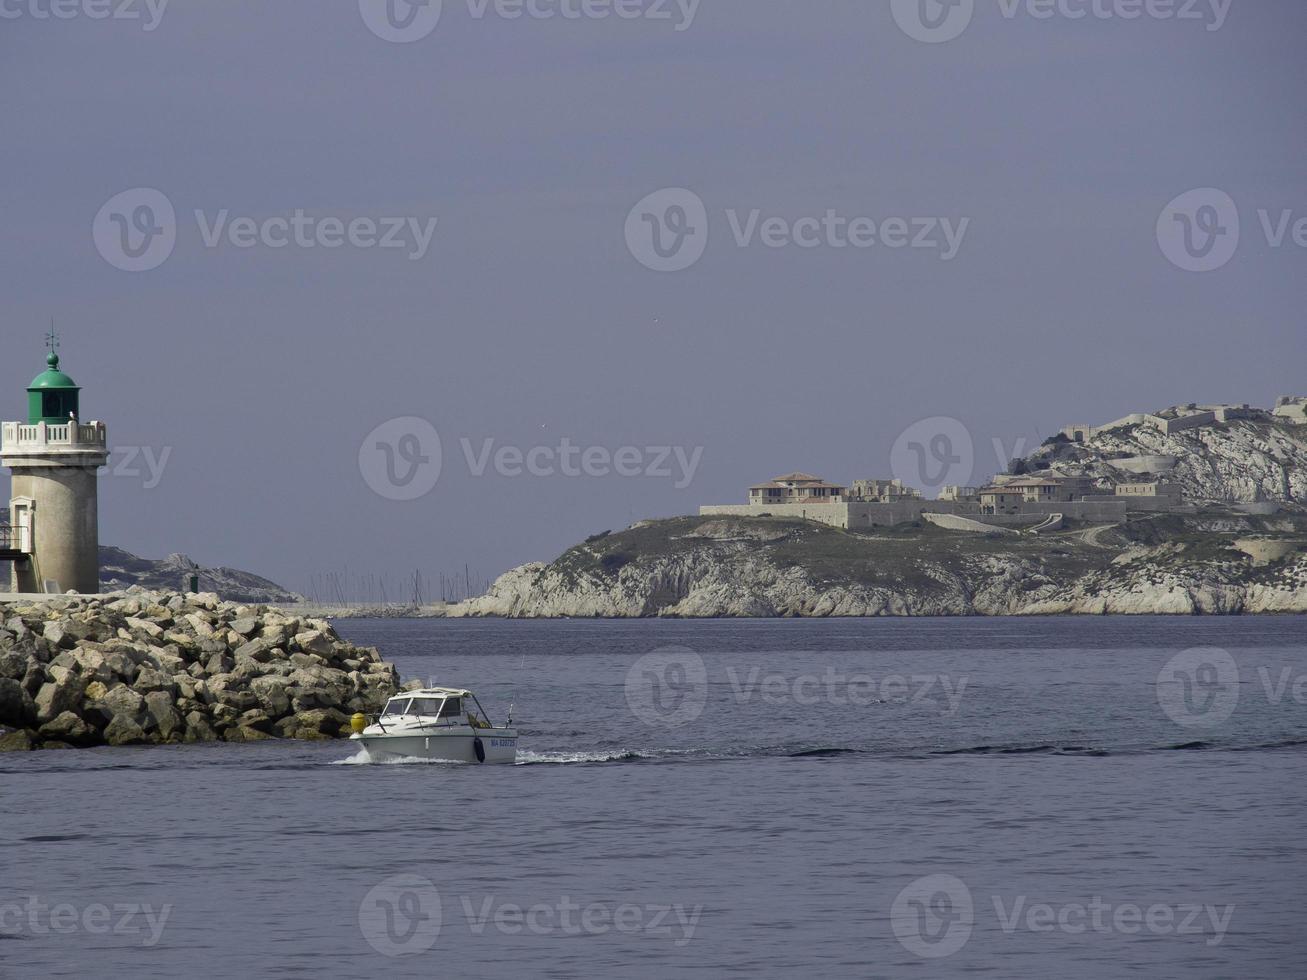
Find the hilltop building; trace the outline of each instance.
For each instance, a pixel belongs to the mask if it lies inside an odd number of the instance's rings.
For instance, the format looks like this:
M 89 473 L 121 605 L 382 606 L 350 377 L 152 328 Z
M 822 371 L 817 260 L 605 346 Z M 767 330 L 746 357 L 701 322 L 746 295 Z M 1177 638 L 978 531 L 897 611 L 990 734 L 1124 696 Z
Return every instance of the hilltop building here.
M 1093 482 L 1083 478 L 1055 477 L 1031 477 L 1026 476 L 995 481 L 994 485 L 980 489 L 978 494 L 982 513 L 989 514 L 1020 513 L 1024 505 L 1077 501 L 1094 492 Z
M 1165 497 L 1179 499 L 1181 495 L 1178 487 L 1173 484 L 1160 481 L 1151 481 L 1119 484 L 1114 488 L 1116 497 L 1146 497 L 1150 498 Z
M 1132 511 L 1175 511 L 1189 506 L 1176 487 L 1157 479 L 1137 479 L 1110 490 L 1099 490 L 1092 479 L 1046 473 L 997 476 L 989 487 L 947 486 L 937 500 L 925 500 L 919 491 L 897 480 L 855 479 L 847 488 L 807 473 L 791 473 L 749 488 L 747 505 L 703 505 L 698 509 L 701 516 L 745 516 L 806 519 L 846 529 L 888 526 L 928 519 L 934 514 L 981 518 L 984 523 L 1025 526 L 1058 516 L 1085 521 L 1121 521 Z
M 921 499 L 922 495 L 918 489 L 906 485 L 899 479 L 865 479 L 852 481 L 847 498 L 852 501 L 867 502 L 891 503 L 903 500 Z
M 1267 420 L 1276 417 L 1300 424 L 1307 423 L 1307 398 L 1294 396 L 1280 396 L 1274 410 L 1270 411 L 1245 404 L 1226 404 L 1204 405 L 1193 403 L 1170 408 L 1158 413 L 1135 413 L 1100 426 L 1081 424 L 1070 425 L 1061 430 L 1061 435 L 1072 442 L 1083 443 L 1099 434 L 1127 426 L 1138 425 L 1150 426 L 1167 435 L 1215 424 L 1244 420 Z
M 0 560 L 12 563 L 12 591 L 97 593 L 99 588 L 98 545 L 98 469 L 108 461 L 107 434 L 104 422 L 81 422 L 80 388 L 60 367 L 57 338 L 51 332 L 46 370 L 35 377 L 29 387 L 27 420 L 0 422 L 0 464 L 11 470 L 12 480 L 8 527 L 0 528 Z
M 846 487 L 829 483 L 819 477 L 801 472 L 794 472 L 776 477 L 771 481 L 753 486 L 749 491 L 749 501 L 751 505 L 766 506 L 788 504 L 818 504 L 833 503 L 841 499 Z
M 849 530 L 924 521 L 957 529 L 984 530 L 990 525 L 1037 530 L 1062 524 L 1057 518 L 1090 522 L 1119 522 L 1138 512 L 1191 512 L 1198 503 L 1186 498 L 1178 484 L 1169 481 L 1182 457 L 1163 453 L 1128 456 L 1122 453 L 1105 453 L 1105 474 L 1100 481 L 1086 476 L 1068 476 L 1053 469 L 996 475 L 986 487 L 944 486 L 936 500 L 924 500 L 920 491 L 896 479 L 857 479 L 846 487 L 803 472 L 790 473 L 749 489 L 748 504 L 704 505 L 698 509 L 702 516 L 763 516 L 812 520 Z M 1060 431 L 1063 439 L 1083 444 L 1101 433 L 1128 426 L 1147 426 L 1166 434 L 1247 420 L 1268 423 L 1307 424 L 1307 396 L 1282 396 L 1273 411 L 1244 404 L 1185 404 L 1153 414 L 1132 414 L 1103 426 L 1071 425 Z

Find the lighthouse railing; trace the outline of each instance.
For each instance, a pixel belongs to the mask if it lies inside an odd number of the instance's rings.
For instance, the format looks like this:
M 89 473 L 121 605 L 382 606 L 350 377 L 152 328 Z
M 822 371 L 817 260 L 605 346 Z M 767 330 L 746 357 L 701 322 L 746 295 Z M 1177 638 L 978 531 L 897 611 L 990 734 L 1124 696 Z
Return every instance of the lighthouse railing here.
M 0 429 L 0 452 L 19 452 L 25 450 L 40 450 L 52 447 L 61 447 L 98 449 L 106 446 L 106 428 L 102 422 L 80 423 L 71 421 L 66 423 L 45 423 L 27 424 L 15 422 L 4 422 Z

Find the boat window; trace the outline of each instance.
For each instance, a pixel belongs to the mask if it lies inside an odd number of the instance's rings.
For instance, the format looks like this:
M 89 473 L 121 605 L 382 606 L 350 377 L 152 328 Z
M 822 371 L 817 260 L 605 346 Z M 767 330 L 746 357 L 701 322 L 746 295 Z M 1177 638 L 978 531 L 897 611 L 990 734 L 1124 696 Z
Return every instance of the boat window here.
M 389 701 L 383 713 L 384 716 L 398 716 L 407 713 L 407 707 L 409 703 L 409 698 Z
M 440 698 L 414 698 L 410 713 L 422 716 L 438 717 L 440 708 Z
M 440 717 L 459 717 L 462 713 L 461 698 L 457 697 L 451 697 L 446 699 L 443 707 L 440 713 Z

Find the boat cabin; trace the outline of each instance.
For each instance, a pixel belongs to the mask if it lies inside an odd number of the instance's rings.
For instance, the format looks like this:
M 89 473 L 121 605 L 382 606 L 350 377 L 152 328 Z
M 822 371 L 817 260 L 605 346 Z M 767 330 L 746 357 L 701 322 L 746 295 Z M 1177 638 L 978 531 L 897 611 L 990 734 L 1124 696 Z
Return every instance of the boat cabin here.
M 425 727 L 456 727 L 489 728 L 490 724 L 486 712 L 472 692 L 463 689 L 427 688 L 402 693 L 389 699 L 379 719 L 381 725 L 418 723 Z

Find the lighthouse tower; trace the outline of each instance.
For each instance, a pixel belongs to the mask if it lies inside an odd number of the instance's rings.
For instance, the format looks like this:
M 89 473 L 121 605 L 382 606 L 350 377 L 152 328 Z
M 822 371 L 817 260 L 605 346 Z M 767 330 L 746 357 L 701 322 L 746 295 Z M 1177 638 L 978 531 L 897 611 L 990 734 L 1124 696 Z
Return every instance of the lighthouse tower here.
M 52 330 L 48 338 L 47 369 L 32 380 L 28 388 L 28 413 L 26 422 L 0 422 L 0 463 L 11 470 L 10 529 L 6 555 L 13 560 L 13 590 L 20 592 L 99 592 L 97 470 L 108 461 L 106 430 L 104 423 L 80 421 L 79 386 L 59 368 L 58 341 Z

